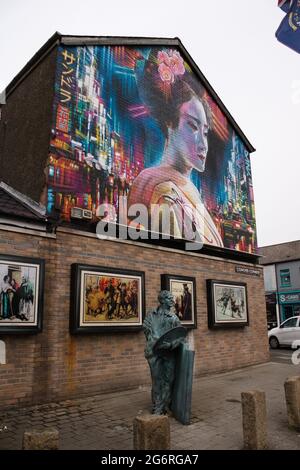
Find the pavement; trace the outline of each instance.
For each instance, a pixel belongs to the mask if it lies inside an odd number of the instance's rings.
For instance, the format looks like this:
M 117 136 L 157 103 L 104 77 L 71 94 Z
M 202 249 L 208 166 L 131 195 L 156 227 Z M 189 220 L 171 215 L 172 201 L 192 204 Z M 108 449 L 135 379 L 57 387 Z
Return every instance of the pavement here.
M 241 391 L 257 389 L 266 391 L 268 419 L 268 437 L 270 449 L 300 449 L 300 433 L 289 429 L 287 425 L 287 417 L 284 393 L 284 382 L 289 376 L 300 375 L 300 365 L 293 365 L 290 359 L 291 351 L 286 354 L 280 350 L 271 354 L 271 362 L 225 373 L 203 377 L 194 380 L 191 424 L 187 426 L 178 423 L 174 418 L 170 418 L 171 430 L 171 450 L 214 450 L 221 449 L 230 450 L 243 448 L 242 416 L 241 411 Z M 24 430 L 57 428 L 60 434 L 60 449 L 71 450 L 128 450 L 132 449 L 133 441 L 132 423 L 135 416 L 150 411 L 150 387 L 141 387 L 137 389 L 84 398 L 12 410 L 0 414 L 0 450 L 12 450 L 21 449 Z M 276 359 L 279 353 L 283 356 L 289 356 L 289 360 Z

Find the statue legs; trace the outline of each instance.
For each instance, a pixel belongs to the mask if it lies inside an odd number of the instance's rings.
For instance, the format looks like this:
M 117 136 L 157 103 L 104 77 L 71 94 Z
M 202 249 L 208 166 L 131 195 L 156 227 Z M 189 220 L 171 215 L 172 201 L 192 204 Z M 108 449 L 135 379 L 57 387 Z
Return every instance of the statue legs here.
M 167 410 L 170 405 L 172 397 L 172 393 L 175 376 L 175 357 L 173 353 L 172 355 L 160 356 L 155 356 L 149 359 L 149 363 L 151 372 L 152 380 L 152 394 L 153 414 L 165 414 Z

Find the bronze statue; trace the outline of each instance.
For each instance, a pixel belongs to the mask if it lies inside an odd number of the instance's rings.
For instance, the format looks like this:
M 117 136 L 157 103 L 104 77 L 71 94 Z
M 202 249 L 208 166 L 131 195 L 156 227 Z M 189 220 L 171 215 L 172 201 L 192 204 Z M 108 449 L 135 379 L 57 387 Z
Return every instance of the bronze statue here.
M 173 311 L 174 304 L 173 295 L 168 291 L 161 291 L 158 296 L 159 306 L 148 314 L 145 319 L 143 325 L 146 341 L 145 356 L 148 361 L 150 368 L 152 380 L 152 394 L 153 414 L 166 414 L 171 404 L 173 388 L 175 379 L 176 353 L 176 348 L 182 344 L 187 331 L 182 327 L 179 319 Z

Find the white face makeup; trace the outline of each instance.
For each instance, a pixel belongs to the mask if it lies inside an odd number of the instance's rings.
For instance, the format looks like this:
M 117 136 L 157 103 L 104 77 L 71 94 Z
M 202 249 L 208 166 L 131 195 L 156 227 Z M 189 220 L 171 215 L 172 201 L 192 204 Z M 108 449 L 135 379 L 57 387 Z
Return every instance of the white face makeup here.
M 189 169 L 195 169 L 202 173 L 205 169 L 205 165 L 208 149 L 208 135 L 209 127 L 204 107 L 200 100 L 194 96 L 190 101 L 186 102 L 181 106 L 180 111 L 179 123 L 177 129 L 170 129 L 170 133 L 169 135 L 171 147 L 175 161 L 175 166 L 180 168 L 182 166 Z

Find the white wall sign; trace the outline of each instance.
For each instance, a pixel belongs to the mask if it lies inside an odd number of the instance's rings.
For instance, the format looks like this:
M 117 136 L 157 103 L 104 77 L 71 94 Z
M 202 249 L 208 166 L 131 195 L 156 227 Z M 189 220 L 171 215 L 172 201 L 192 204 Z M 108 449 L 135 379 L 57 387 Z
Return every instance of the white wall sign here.
M 6 349 L 5 342 L 1 340 L 0 341 L 0 364 L 6 364 Z

